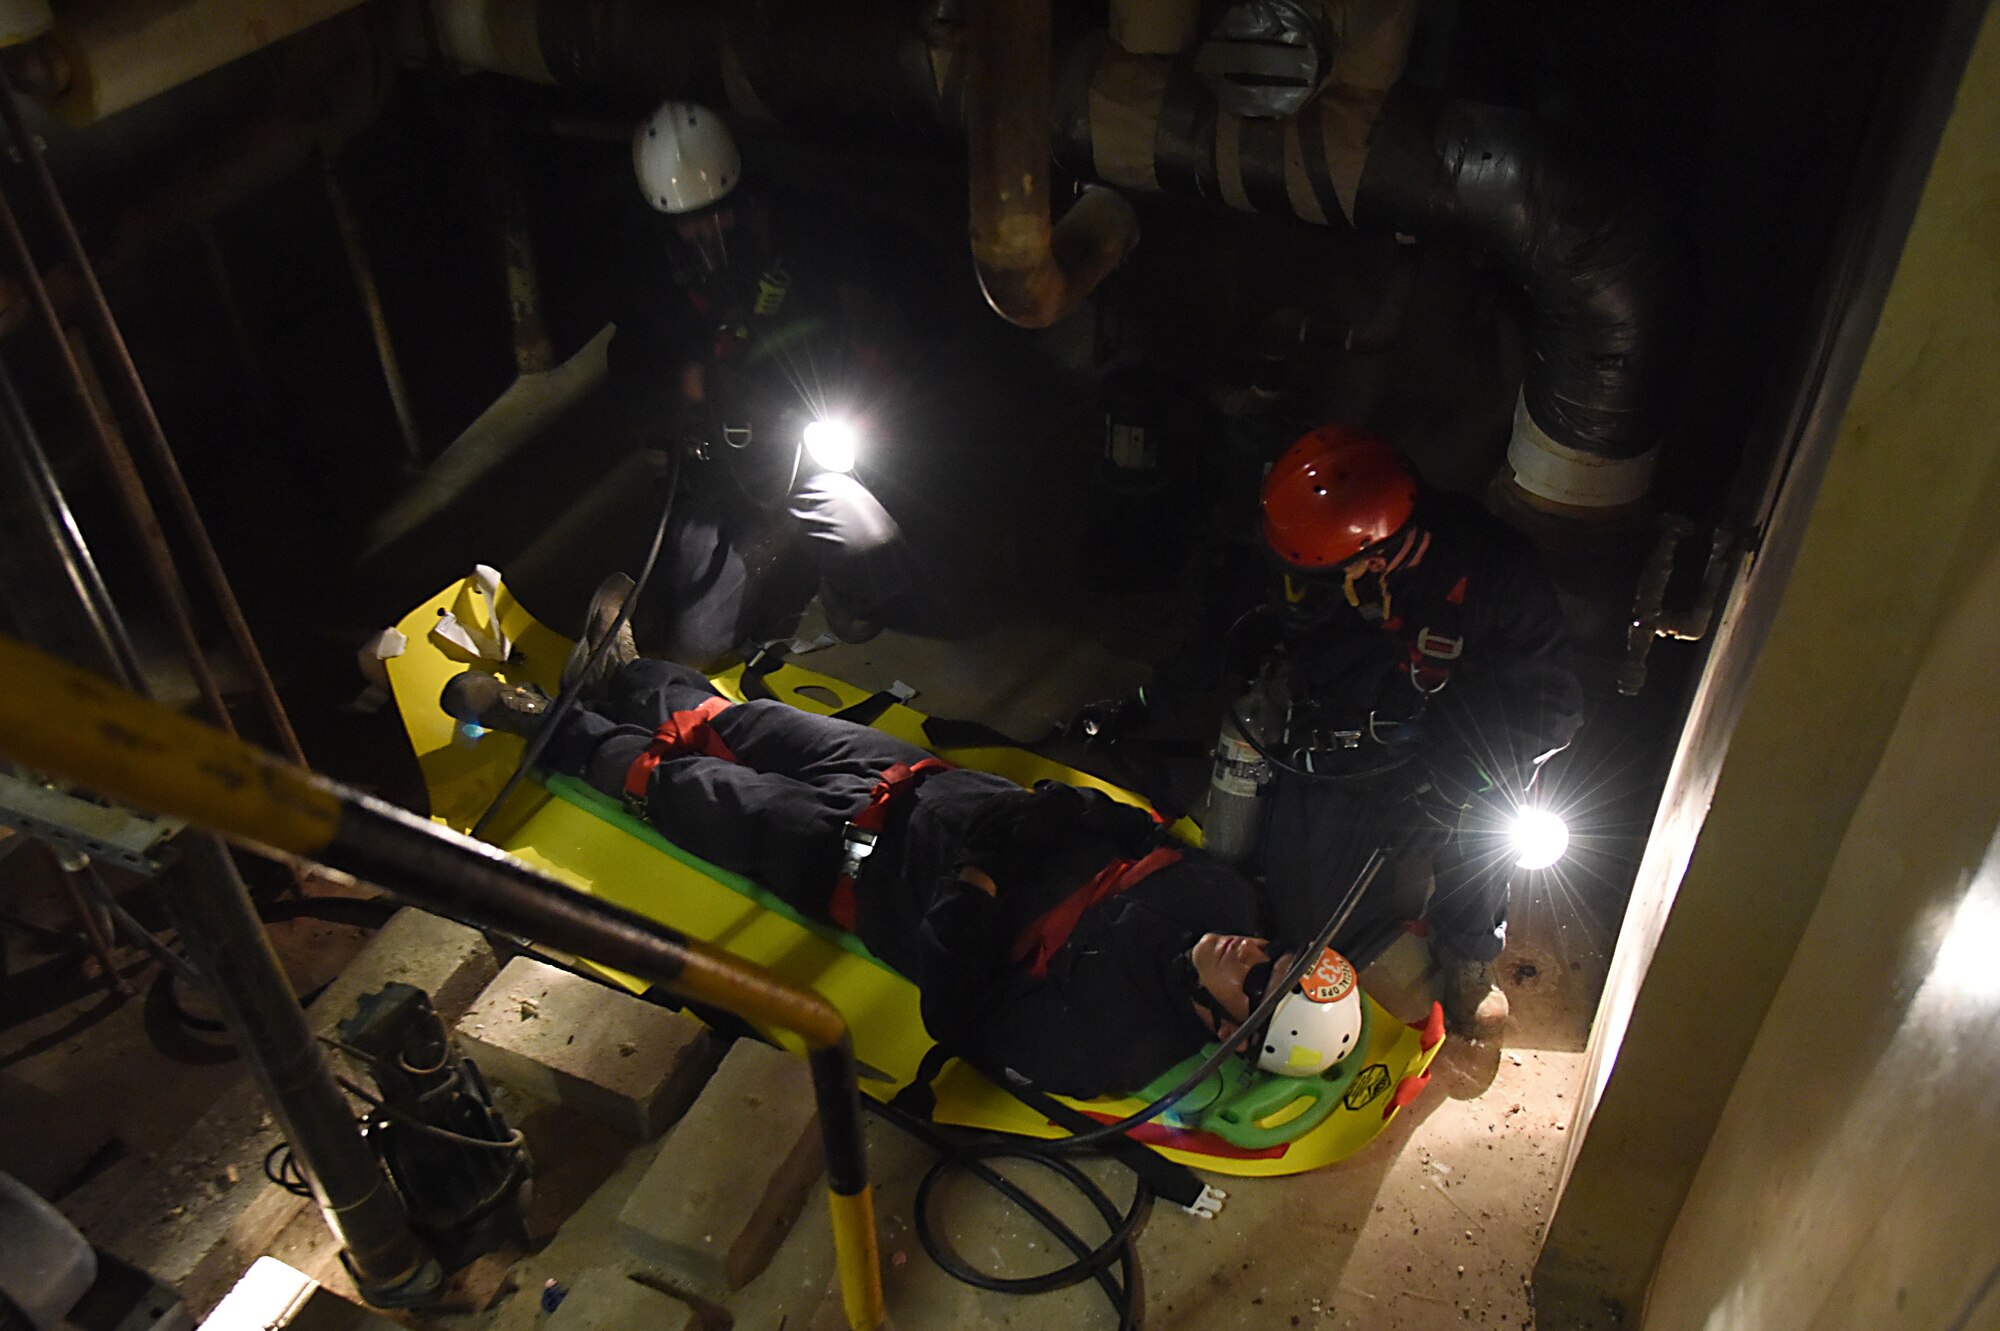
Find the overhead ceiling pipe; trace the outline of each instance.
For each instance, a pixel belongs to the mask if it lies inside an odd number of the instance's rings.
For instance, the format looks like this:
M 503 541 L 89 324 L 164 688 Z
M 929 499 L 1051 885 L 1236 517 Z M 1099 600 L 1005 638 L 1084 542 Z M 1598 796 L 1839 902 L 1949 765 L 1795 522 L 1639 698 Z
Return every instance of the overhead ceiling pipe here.
M 936 0 L 891 0 L 862 4 L 827 4 L 820 0 L 763 0 L 755 5 L 723 0 L 430 0 L 443 55 L 459 64 L 648 102 L 672 95 L 699 100 L 752 120 L 813 128 L 880 129 L 906 136 L 943 138 L 957 127 L 958 25 L 938 17 Z
M 1492 254 L 1532 300 L 1531 356 L 1507 453 L 1512 490 L 1533 507 L 1567 517 L 1607 518 L 1628 513 L 1651 489 L 1668 393 L 1675 382 L 1686 317 L 1687 258 L 1641 195 L 1602 166 L 1567 153 L 1533 117 L 1509 109 L 1436 99 L 1400 84 L 1414 10 L 1405 0 L 1366 0 L 1348 7 L 1329 82 L 1299 114 L 1281 119 L 1248 119 L 1223 112 L 1186 66 L 1132 55 L 1102 41 L 1076 51 L 1058 94 L 1059 158 L 1065 166 L 1130 189 L 1197 193 L 1241 209 L 1427 238 L 1449 237 Z
M 1056 87 L 1057 160 L 1067 169 L 1128 189 L 1198 194 L 1240 210 L 1275 213 L 1325 225 L 1351 218 L 1373 128 L 1388 91 L 1402 75 L 1414 26 L 1415 0 L 1353 0 L 1327 7 L 1328 29 L 1337 43 L 1325 83 L 1301 112 L 1282 118 L 1250 118 L 1222 111 L 1192 62 L 1134 54 L 1100 37 L 1072 45 Z
M 1057 224 L 1051 225 L 1049 113 L 1052 21 L 1051 0 L 974 0 L 970 7 L 964 57 L 964 106 L 968 155 L 971 247 L 980 283 L 990 305 L 1006 320 L 1021 327 L 1044 328 L 1074 310 L 1119 263 L 1137 239 L 1137 219 L 1130 205 L 1113 190 L 1090 186 Z
M 90 123 L 151 98 L 317 24 L 357 8 L 362 0 L 188 0 L 164 5 L 144 0 L 98 0 L 63 7 L 52 30 L 30 47 L 7 56 L 11 72 L 26 91 L 51 99 L 54 109 L 73 123 Z
M 1532 299 L 1531 362 L 1516 409 L 1507 459 L 1513 484 L 1533 505 L 1560 512 L 1627 511 L 1651 490 L 1668 395 L 1676 381 L 1687 315 L 1688 263 L 1685 253 L 1641 196 L 1604 166 L 1569 155 L 1534 117 L 1508 108 L 1439 101 L 1412 89 L 1399 91 L 1384 109 L 1361 182 L 1355 221 L 1367 229 L 1449 236 L 1487 251 Z
M 1237 209 L 1427 237 L 1449 236 L 1491 252 L 1534 302 L 1533 353 L 1508 454 L 1516 489 L 1537 506 L 1566 515 L 1623 515 L 1651 484 L 1665 394 L 1674 386 L 1688 284 L 1684 257 L 1640 196 L 1599 167 L 1566 154 L 1534 120 L 1518 112 L 1397 92 L 1416 19 L 1416 0 L 1328 0 L 1323 15 L 1336 45 L 1325 84 L 1300 113 L 1271 120 L 1223 113 L 1187 58 L 1133 54 L 1100 34 L 1067 44 L 1054 85 L 1051 128 L 1058 165 L 1123 189 L 1199 194 Z M 800 0 L 745 6 L 702 0 L 667 6 L 634 0 L 433 0 L 449 54 L 464 64 L 618 92 L 707 97 L 746 115 L 804 125 L 884 123 L 932 133 L 953 122 L 955 88 L 964 87 L 967 126 L 991 121 L 977 76 L 979 35 L 969 32 L 962 51 L 931 0 L 854 7 L 865 18 L 830 36 L 822 5 Z M 1004 6 L 975 4 L 969 19 L 979 25 Z M 811 52 L 800 35 L 824 36 L 823 51 Z M 1064 242 L 1058 228 L 1050 252 L 1060 265 Z
M 1108 13 L 1108 32 L 1111 40 L 1124 50 L 1136 54 L 1173 56 L 1192 46 L 1198 33 L 1201 0 L 1111 0 Z

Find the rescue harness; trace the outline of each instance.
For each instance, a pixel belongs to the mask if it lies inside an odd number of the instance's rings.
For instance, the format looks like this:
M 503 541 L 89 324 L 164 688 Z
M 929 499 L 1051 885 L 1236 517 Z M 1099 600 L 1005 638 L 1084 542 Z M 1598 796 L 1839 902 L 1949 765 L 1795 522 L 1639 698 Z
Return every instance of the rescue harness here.
M 951 765 L 939 758 L 927 758 L 911 764 L 896 763 L 884 771 L 872 789 L 867 803 L 847 822 L 842 835 L 843 854 L 841 868 L 828 903 L 828 914 L 844 931 L 855 932 L 858 919 L 858 902 L 853 885 L 863 863 L 871 854 L 893 806 L 932 773 L 950 769 Z
M 1183 858 L 1179 850 L 1161 846 L 1136 859 L 1115 859 L 1024 928 L 1014 941 L 1008 956 L 1037 979 L 1045 975 L 1050 960 L 1062 949 L 1089 908 L 1119 894 Z M 893 808 L 930 775 L 952 769 L 952 764 L 933 756 L 910 763 L 896 763 L 880 773 L 864 805 L 842 827 L 842 862 L 827 902 L 827 915 L 840 929 L 855 933 L 859 919 L 855 884 L 862 865 L 873 852 Z M 713 719 L 735 704 L 718 695 L 691 709 L 674 712 L 656 729 L 652 740 L 628 767 L 622 788 L 630 806 L 642 816 L 654 772 L 664 760 L 693 755 L 741 762 L 713 728 Z

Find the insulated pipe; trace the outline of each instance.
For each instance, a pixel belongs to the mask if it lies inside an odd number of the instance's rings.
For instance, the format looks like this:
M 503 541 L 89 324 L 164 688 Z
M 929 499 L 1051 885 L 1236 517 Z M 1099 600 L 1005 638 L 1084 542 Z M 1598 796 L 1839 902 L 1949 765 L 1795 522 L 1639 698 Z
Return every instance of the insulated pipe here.
M 1682 254 L 1638 195 L 1597 165 L 1578 162 L 1563 152 L 1534 118 L 1513 109 L 1462 103 L 1439 103 L 1408 89 L 1386 103 L 1361 182 L 1355 221 L 1364 228 L 1456 237 L 1491 253 L 1532 300 L 1531 363 L 1517 407 L 1508 458 L 1517 485 L 1531 497 L 1561 509 L 1617 509 L 1640 500 L 1651 487 L 1664 407 L 1682 338 L 1686 277 Z
M 822 0 L 601 0 L 587 4 L 558 0 L 431 0 L 443 54 L 458 63 L 653 103 L 665 96 L 686 97 L 764 122 L 865 127 L 939 139 L 956 121 L 956 25 L 937 18 L 938 0 L 883 0 L 866 4 L 829 4 Z
M 308 860 L 382 887 L 406 901 L 482 928 L 529 938 L 645 978 L 680 995 L 801 1036 L 808 1046 L 825 1156 L 844 1307 L 851 1329 L 873 1331 L 885 1318 L 852 1046 L 841 1014 L 821 996 L 625 909 L 577 892 L 496 849 L 265 754 L 240 740 L 125 692 L 104 680 L 0 635 L 0 755 L 138 807 L 182 817 L 262 853 Z
M 67 5 L 44 43 L 42 65 L 48 70 L 36 92 L 54 94 L 54 110 L 76 124 L 90 123 L 162 93 L 310 27 L 358 7 L 362 0 L 181 0 L 167 5 L 139 0 L 107 0 L 101 3 Z
M 1279 119 L 1246 118 L 1221 111 L 1198 74 L 1187 64 L 1130 54 L 1099 37 L 1071 51 L 1056 94 L 1057 160 L 1067 169 L 1130 190 L 1195 194 L 1240 210 L 1290 216 L 1321 225 L 1342 223 L 1351 213 L 1380 97 L 1370 92 L 1328 88 L 1295 116 Z
M 1049 191 L 1052 0 L 972 0 L 967 26 L 963 90 L 968 154 L 971 248 L 982 289 L 994 310 L 1010 322 L 1029 329 L 1049 326 L 1075 309 L 1119 263 L 1137 240 L 1137 218 L 1130 205 L 1113 191 L 1092 186 L 1052 228 Z
M 1120 48 L 1134 54 L 1171 56 L 1181 53 L 1194 44 L 1198 31 L 1200 0 L 1111 0 L 1108 16 L 1108 35 Z

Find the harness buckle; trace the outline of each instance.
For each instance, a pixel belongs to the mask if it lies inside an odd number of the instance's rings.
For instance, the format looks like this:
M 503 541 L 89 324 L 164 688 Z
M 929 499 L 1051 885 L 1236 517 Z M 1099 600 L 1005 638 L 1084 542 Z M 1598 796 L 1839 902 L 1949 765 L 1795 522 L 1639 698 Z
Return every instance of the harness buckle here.
M 840 875 L 850 879 L 856 877 L 862 864 L 874 851 L 878 838 L 878 833 L 849 822 L 844 827 L 842 837 L 843 852 Z

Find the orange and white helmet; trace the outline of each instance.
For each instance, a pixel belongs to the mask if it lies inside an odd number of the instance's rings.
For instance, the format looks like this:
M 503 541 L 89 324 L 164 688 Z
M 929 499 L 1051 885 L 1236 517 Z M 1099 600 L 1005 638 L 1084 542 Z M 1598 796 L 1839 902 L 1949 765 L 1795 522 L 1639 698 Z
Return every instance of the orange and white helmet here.
M 1267 1073 L 1298 1077 L 1315 1077 L 1354 1052 L 1362 1033 L 1361 995 L 1354 967 L 1333 948 L 1325 948 L 1318 961 L 1276 1007 L 1264 1036 L 1257 1066 Z

